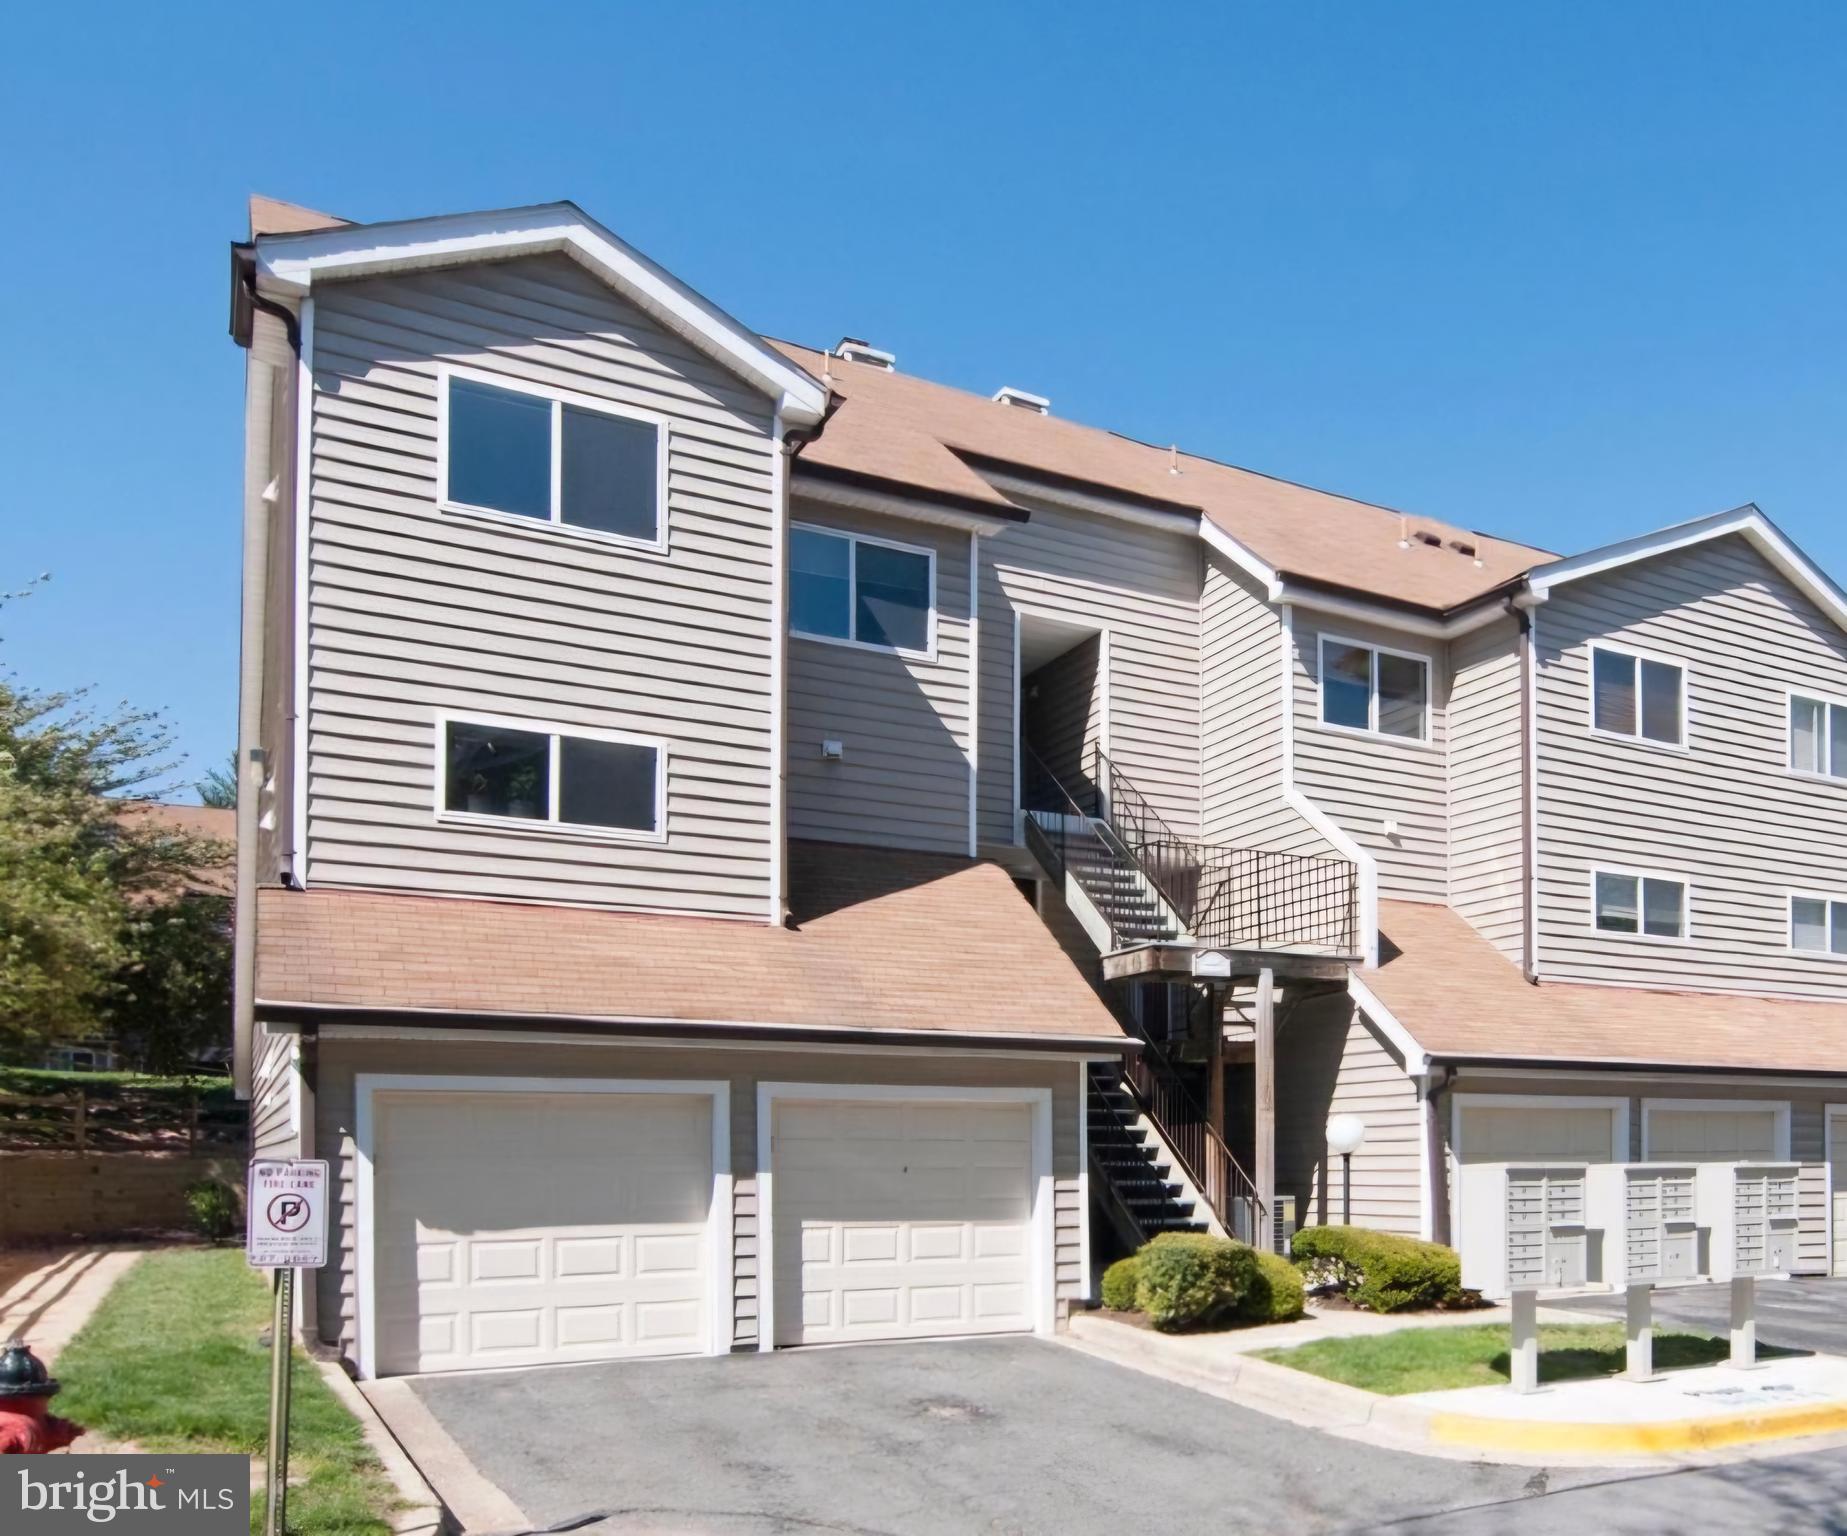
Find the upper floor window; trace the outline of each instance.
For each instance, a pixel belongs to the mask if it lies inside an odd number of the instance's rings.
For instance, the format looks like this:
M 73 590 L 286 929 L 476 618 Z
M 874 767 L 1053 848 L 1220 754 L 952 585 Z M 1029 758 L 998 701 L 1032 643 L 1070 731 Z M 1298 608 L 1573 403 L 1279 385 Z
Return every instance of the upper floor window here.
M 1631 872 L 1599 870 L 1593 872 L 1593 919 L 1597 931 L 1677 939 L 1687 938 L 1687 883 L 1678 877 L 1636 874 Z
M 449 373 L 443 381 L 443 508 L 495 514 L 562 526 L 621 541 L 661 546 L 665 479 L 665 425 L 660 419 L 598 402 L 562 399 Z
M 1600 645 L 1592 648 L 1592 726 L 1601 733 L 1637 738 L 1675 747 L 1685 746 L 1685 670 L 1683 666 Z
M 1847 901 L 1792 895 L 1790 902 L 1790 947 L 1797 950 L 1847 956 Z
M 1406 740 L 1427 741 L 1429 733 L 1429 663 L 1427 658 L 1323 636 L 1319 641 L 1321 703 L 1319 716 L 1324 724 Z
M 1793 693 L 1789 701 L 1789 766 L 1795 772 L 1847 779 L 1847 706 Z
M 560 827 L 656 838 L 664 831 L 665 754 L 661 743 L 599 733 L 580 734 L 523 723 L 449 720 L 441 721 L 442 771 L 439 788 L 441 808 L 451 816 L 546 823 Z
M 790 531 L 790 628 L 795 635 L 927 656 L 934 648 L 934 553 L 928 549 L 799 524 Z

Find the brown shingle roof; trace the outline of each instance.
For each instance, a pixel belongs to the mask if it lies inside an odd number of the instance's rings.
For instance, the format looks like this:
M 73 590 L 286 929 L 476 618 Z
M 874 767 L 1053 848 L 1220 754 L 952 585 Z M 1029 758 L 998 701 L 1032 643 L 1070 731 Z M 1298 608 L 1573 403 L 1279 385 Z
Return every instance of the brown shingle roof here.
M 224 857 L 196 870 L 184 888 L 200 894 L 229 895 L 235 887 L 235 870 L 232 856 L 236 839 L 236 814 L 234 808 L 134 800 L 124 800 L 116 814 L 122 825 L 167 836 L 207 840 L 223 847 L 212 851 Z
M 349 221 L 301 205 L 253 194 L 249 200 L 250 235 L 254 240 L 257 236 L 301 233 L 347 226 Z
M 775 342 L 781 351 L 819 378 L 825 366 L 840 402 L 819 439 L 804 449 L 798 464 L 858 472 L 931 492 L 967 498 L 995 497 L 991 487 L 960 456 L 968 455 L 1084 482 L 1111 492 L 1199 509 L 1223 530 L 1284 574 L 1441 611 L 1478 597 L 1552 557 L 1548 552 L 1149 444 L 878 367 L 835 358 L 789 343 Z M 1414 537 L 1419 530 L 1436 535 L 1442 547 L 1432 547 Z M 1475 558 L 1446 547 L 1451 539 L 1473 547 Z
M 1438 1060 L 1497 1058 L 1799 1072 L 1832 1071 L 1847 1075 L 1847 1005 L 1565 983 L 1531 984 L 1457 913 L 1439 905 L 1381 901 L 1382 964 L 1361 977 L 1425 1051 Z
M 262 1003 L 578 1018 L 728 1022 L 816 1029 L 919 1031 L 1123 1042 L 1120 1027 L 1001 868 L 969 859 L 799 842 L 790 843 L 791 927 L 342 890 L 264 890 L 259 896 L 257 994 Z

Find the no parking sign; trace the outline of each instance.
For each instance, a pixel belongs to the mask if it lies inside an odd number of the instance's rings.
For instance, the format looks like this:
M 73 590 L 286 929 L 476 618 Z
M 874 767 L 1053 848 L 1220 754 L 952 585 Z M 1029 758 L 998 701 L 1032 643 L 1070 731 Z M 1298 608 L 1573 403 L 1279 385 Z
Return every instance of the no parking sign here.
M 253 1268 L 319 1268 L 326 1264 L 328 1164 L 325 1160 L 255 1160 L 249 1165 L 248 1192 L 247 1261 Z

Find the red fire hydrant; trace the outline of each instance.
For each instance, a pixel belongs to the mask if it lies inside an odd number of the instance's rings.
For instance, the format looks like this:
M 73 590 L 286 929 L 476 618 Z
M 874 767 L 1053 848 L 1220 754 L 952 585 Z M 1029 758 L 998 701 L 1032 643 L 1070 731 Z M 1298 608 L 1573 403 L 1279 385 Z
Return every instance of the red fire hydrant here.
M 84 1431 L 81 1426 L 48 1413 L 49 1400 L 62 1388 L 22 1340 L 13 1339 L 0 1354 L 0 1454 L 39 1454 L 68 1447 Z

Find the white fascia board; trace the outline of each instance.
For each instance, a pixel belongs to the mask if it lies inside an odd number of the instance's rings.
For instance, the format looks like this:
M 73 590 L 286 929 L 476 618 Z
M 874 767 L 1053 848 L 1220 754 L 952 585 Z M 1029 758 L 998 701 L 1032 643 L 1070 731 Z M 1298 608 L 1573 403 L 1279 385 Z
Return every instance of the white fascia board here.
M 1160 531 L 1185 535 L 1194 533 L 1205 526 L 1205 519 L 1195 512 L 1143 505 L 1126 497 L 1111 496 L 1106 490 L 1093 491 L 1044 483 L 1026 475 L 980 468 L 978 472 L 995 489 L 1014 499 L 1027 498 Z
M 1431 1058 L 1407 1028 L 1383 1003 L 1356 973 L 1349 971 L 1348 994 L 1364 1014 L 1378 1027 L 1404 1058 L 1404 1070 L 1411 1077 L 1429 1072 Z
M 813 426 L 823 417 L 828 396 L 824 386 L 740 323 L 567 202 L 518 209 L 490 211 L 260 238 L 255 245 L 258 282 L 266 291 L 306 296 L 317 278 L 354 278 L 556 251 L 568 254 L 676 333 L 771 396 L 788 426 Z
M 984 517 L 976 513 L 931 502 L 921 491 L 916 499 L 801 474 L 801 461 L 798 456 L 793 462 L 791 494 L 795 502 L 820 504 L 948 528 L 982 536 L 991 536 L 1021 525 L 1015 519 Z
M 1536 601 L 1543 601 L 1556 586 L 1734 534 L 1741 535 L 1843 629 L 1847 629 L 1847 595 L 1754 505 L 1747 505 L 1612 544 L 1533 570 L 1526 579 Z
M 1282 601 L 1282 579 L 1276 570 L 1252 551 L 1221 528 L 1207 515 L 1199 519 L 1200 535 L 1209 548 L 1243 571 L 1263 588 L 1268 601 L 1275 603 Z

